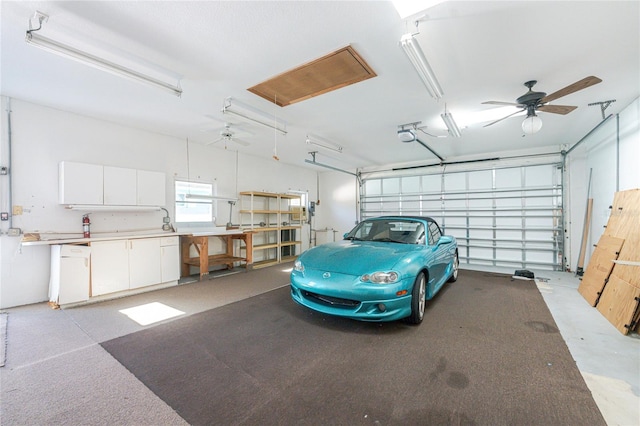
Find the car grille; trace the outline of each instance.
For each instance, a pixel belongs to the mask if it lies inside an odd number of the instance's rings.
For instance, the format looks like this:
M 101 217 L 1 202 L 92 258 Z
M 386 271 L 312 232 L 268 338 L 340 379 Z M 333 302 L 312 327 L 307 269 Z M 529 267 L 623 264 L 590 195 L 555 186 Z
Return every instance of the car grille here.
M 303 296 L 308 299 L 311 299 L 315 301 L 323 304 L 332 306 L 336 307 L 346 307 L 353 308 L 359 306 L 360 302 L 358 301 L 322 295 L 307 291 L 303 291 Z

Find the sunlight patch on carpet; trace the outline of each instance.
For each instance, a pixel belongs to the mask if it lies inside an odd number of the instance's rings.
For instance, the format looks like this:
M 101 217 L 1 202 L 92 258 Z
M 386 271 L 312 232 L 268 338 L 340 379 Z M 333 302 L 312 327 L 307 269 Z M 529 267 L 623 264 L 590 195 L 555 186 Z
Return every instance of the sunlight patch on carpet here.
M 186 313 L 158 302 L 153 302 L 146 304 L 121 310 L 119 312 L 127 316 L 134 321 L 143 326 L 148 325 L 185 314 Z

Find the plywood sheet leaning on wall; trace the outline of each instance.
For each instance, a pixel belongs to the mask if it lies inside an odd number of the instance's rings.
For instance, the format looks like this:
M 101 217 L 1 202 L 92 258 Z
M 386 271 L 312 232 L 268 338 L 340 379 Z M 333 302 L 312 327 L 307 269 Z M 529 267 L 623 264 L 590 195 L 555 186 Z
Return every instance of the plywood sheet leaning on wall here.
M 617 277 L 612 275 L 600 298 L 597 308 L 619 331 L 625 335 L 637 327 L 637 322 L 638 308 L 640 304 L 640 288 L 637 288 Z
M 620 250 L 607 284 L 600 297 L 597 308 L 619 330 L 624 334 L 638 329 L 638 321 L 634 321 L 634 317 L 638 316 L 637 312 L 640 295 L 640 189 L 616 192 L 611 209 L 611 213 L 603 235 L 624 239 L 624 243 Z M 612 287 L 612 282 L 618 283 Z
M 604 235 L 602 235 L 591 257 L 578 289 L 580 293 L 591 306 L 596 306 L 599 298 L 605 286 L 614 267 L 613 260 L 617 259 L 621 249 L 625 240 L 620 238 Z

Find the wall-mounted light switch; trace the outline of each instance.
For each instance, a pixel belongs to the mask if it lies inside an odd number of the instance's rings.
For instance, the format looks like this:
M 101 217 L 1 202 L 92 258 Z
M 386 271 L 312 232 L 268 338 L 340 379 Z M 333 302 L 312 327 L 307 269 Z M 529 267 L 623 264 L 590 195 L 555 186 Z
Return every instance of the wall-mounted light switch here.
M 7 221 L 9 218 L 8 212 L 1 212 L 0 215 L 0 220 L 5 221 Z

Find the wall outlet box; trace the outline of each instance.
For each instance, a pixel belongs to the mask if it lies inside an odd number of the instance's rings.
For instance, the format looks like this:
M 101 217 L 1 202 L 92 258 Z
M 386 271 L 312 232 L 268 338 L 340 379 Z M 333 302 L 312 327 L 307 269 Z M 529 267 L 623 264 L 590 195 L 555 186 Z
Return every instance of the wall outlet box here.
M 21 229 L 19 228 L 10 228 L 7 233 L 10 236 L 17 236 L 21 235 Z
M 0 215 L 0 220 L 5 221 L 7 221 L 9 218 L 8 212 L 1 212 Z

